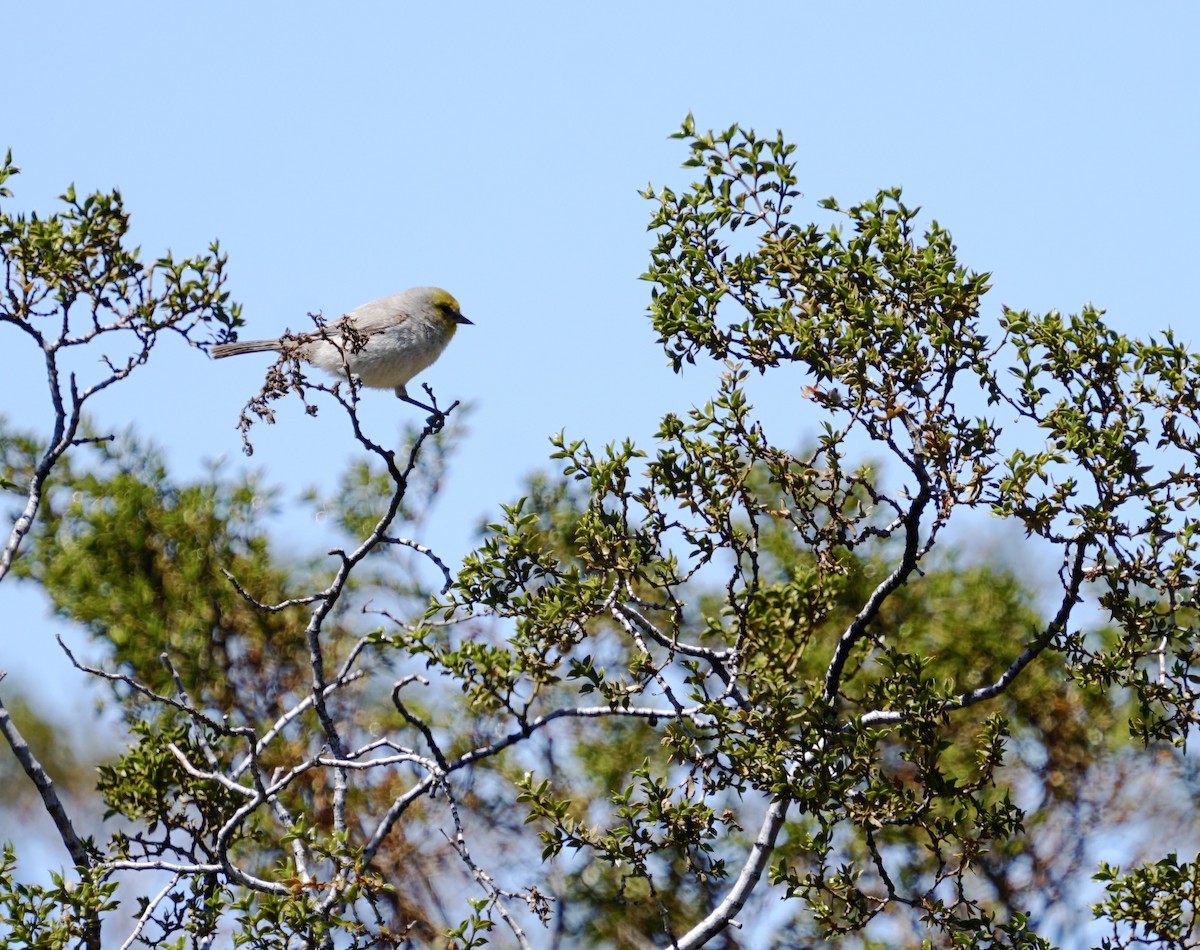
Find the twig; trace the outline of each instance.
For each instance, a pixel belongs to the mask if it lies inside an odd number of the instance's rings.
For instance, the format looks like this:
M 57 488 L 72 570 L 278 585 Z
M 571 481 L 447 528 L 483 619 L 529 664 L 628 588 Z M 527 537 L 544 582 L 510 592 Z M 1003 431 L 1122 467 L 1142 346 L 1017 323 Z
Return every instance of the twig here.
M 182 701 L 157 693 L 125 674 L 110 672 L 99 668 L 91 667 L 78 661 L 71 650 L 67 647 L 60 634 L 55 636 L 57 641 L 75 668 L 90 675 L 113 682 L 119 682 L 151 700 L 174 708 L 182 712 L 197 722 L 222 735 L 243 735 L 247 730 L 232 728 L 207 716 L 186 701 Z
M 151 918 L 154 911 L 181 879 L 181 873 L 176 873 L 167 884 L 152 898 L 148 902 L 143 912 L 139 917 L 136 925 L 128 937 L 121 945 L 120 950 L 128 950 L 138 941 L 143 930 Z
M 243 588 L 235 576 L 228 570 L 222 567 L 221 572 L 231 583 L 240 595 L 255 608 L 270 612 L 280 612 L 290 607 L 310 604 L 322 598 L 324 592 L 302 597 L 288 599 L 275 604 L 269 604 L 259 601 Z
M 444 594 L 448 592 L 452 585 L 452 573 L 445 563 L 428 547 L 412 540 L 402 538 L 384 537 L 380 540 L 385 543 L 409 547 L 431 560 L 440 570 L 444 577 L 444 584 L 439 593 Z

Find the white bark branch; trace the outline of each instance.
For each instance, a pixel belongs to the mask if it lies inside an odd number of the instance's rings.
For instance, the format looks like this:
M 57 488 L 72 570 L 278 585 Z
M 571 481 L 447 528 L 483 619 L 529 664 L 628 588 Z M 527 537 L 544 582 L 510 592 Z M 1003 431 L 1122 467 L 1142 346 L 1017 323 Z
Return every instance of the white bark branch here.
M 760 879 L 774 848 L 778 834 L 784 823 L 788 806 L 788 800 L 774 800 L 770 805 L 747 860 L 729 893 L 711 913 L 672 945 L 672 950 L 696 950 L 731 925 L 736 925 L 735 916 L 742 908 Z

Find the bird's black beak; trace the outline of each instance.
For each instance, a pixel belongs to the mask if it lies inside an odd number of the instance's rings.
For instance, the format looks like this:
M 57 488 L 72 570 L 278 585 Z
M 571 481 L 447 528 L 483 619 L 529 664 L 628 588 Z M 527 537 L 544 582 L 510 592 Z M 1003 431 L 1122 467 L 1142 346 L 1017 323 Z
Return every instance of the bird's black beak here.
M 454 320 L 458 324 L 474 325 L 473 322 L 461 314 L 455 314 Z

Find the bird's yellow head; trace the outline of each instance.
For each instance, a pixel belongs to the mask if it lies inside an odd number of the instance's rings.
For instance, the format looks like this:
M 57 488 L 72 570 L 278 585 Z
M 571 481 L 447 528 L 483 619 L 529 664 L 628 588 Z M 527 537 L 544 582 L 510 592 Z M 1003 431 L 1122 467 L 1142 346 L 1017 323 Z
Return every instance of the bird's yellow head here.
M 428 292 L 428 302 L 433 311 L 448 324 L 452 333 L 459 324 L 473 325 L 472 321 L 461 314 L 460 307 L 456 299 L 449 293 L 439 288 L 430 288 Z

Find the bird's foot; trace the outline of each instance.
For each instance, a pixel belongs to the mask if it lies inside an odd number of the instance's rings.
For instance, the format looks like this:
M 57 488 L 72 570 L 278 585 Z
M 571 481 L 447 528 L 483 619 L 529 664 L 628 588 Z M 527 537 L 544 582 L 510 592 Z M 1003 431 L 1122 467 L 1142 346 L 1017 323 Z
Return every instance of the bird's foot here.
M 426 425 L 433 431 L 439 431 L 444 427 L 446 420 L 446 414 L 436 406 L 436 401 L 429 387 L 425 384 L 424 389 L 429 395 L 432 404 L 427 404 L 413 398 L 407 394 L 405 387 L 401 386 L 395 389 L 397 397 L 406 402 L 422 409 L 432 414 L 426 419 Z

